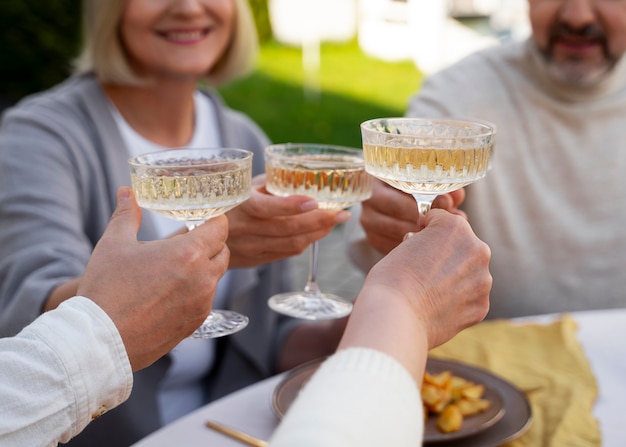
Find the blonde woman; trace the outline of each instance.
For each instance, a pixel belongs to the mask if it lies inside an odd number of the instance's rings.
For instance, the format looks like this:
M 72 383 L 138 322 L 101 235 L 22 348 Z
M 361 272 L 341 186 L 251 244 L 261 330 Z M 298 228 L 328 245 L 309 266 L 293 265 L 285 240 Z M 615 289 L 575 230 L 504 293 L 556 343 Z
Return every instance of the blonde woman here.
M 252 68 L 257 48 L 256 33 L 248 5 L 242 0 L 84 0 L 84 49 L 78 60 L 76 74 L 55 88 L 27 98 L 3 115 L 0 134 L 0 336 L 13 335 L 39 315 L 76 294 L 77 285 L 93 249 L 114 210 L 116 189 L 130 183 L 127 159 L 135 154 L 181 147 L 216 146 L 245 148 L 254 152 L 253 174 L 263 174 L 262 149 L 269 139 L 248 116 L 228 108 L 212 88 L 246 73 Z M 342 332 L 344 321 L 306 326 L 271 313 L 265 304 L 268 296 L 292 288 L 287 258 L 303 251 L 311 242 L 326 235 L 336 223 L 347 221 L 348 212 L 330 213 L 316 209 L 316 203 L 303 196 L 279 198 L 267 194 L 259 175 L 251 199 L 228 213 L 229 233 L 227 244 L 231 255 L 228 273 L 219 282 L 214 301 L 214 308 L 231 308 L 251 317 L 246 330 L 218 340 L 185 340 L 152 366 L 135 375 L 132 395 L 126 403 L 92 423 L 71 445 L 127 445 L 211 400 L 305 360 L 331 353 Z M 145 240 L 160 239 L 184 230 L 172 220 L 145 212 L 139 238 Z

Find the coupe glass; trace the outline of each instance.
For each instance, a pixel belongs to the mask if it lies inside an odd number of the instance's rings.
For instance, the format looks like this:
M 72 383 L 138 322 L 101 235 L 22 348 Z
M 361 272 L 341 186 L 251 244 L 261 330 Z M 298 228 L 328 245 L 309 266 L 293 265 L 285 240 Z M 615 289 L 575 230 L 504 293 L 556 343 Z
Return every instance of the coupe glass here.
M 353 148 L 320 144 L 287 143 L 268 146 L 265 150 L 266 189 L 275 196 L 306 195 L 315 199 L 320 209 L 329 210 L 339 210 L 347 208 L 370 197 L 372 190 L 372 179 L 365 171 L 362 150 Z M 268 304 L 274 311 L 294 317 L 311 320 L 318 320 L 340 318 L 349 314 L 352 309 L 351 301 L 330 293 L 322 293 L 316 281 L 319 241 L 315 241 L 310 248 L 310 257 L 308 279 L 304 290 L 279 294 L 270 298 Z
M 247 150 L 226 148 L 209 148 L 205 149 L 178 149 L 140 155 L 129 160 L 131 174 L 132 186 L 139 205 L 143 208 L 164 214 L 168 217 L 185 223 L 189 231 L 213 217 L 223 214 L 249 198 L 251 190 L 251 163 L 253 154 Z M 236 312 L 224 310 L 213 310 L 202 325 L 193 333 L 192 338 L 214 338 L 234 333 L 246 327 L 249 318 Z
M 447 119 L 399 118 L 381 118 L 367 121 L 361 124 L 361 129 L 365 164 L 367 172 L 394 187 L 412 195 L 416 200 L 420 217 L 428 212 L 435 197 L 455 190 L 470 184 L 484 177 L 489 169 L 495 141 L 495 125 L 484 121 Z

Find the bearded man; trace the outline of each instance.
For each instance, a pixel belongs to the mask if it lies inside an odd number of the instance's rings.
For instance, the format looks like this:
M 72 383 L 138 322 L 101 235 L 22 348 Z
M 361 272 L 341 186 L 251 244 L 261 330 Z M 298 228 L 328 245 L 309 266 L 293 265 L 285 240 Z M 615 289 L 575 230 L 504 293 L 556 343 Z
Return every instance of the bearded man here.
M 473 54 L 427 79 L 420 90 L 410 101 L 407 116 L 432 118 L 447 117 L 481 119 L 495 123 L 497 131 L 492 169 L 485 178 L 462 190 L 438 198 L 434 206 L 465 212 L 475 232 L 492 250 L 491 270 L 494 280 L 491 295 L 490 318 L 626 306 L 626 193 L 626 66 L 623 55 L 626 49 L 626 0 L 529 0 L 529 17 L 533 32 L 526 41 L 505 44 Z M 348 226 L 349 252 L 354 263 L 366 270 L 383 254 L 394 248 L 408 231 L 416 231 L 417 212 L 413 198 L 378 182 L 372 199 L 363 203 L 360 215 L 354 208 L 352 226 Z

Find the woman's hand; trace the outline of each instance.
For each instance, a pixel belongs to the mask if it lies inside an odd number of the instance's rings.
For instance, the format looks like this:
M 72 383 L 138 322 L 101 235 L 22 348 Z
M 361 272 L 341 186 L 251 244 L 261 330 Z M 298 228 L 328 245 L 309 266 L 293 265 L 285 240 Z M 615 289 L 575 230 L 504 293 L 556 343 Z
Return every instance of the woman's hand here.
M 377 263 L 369 272 L 356 302 L 339 348 L 359 346 L 377 349 L 394 357 L 406 366 L 416 379 L 420 379 L 423 372 L 428 350 L 448 340 L 461 330 L 482 320 L 488 312 L 492 278 L 489 272 L 490 248 L 476 237 L 466 219 L 442 210 L 433 209 L 424 218 L 425 227 L 421 231 L 414 233 Z
M 265 189 L 265 175 L 254 177 L 251 197 L 247 200 L 226 214 L 229 221 L 229 233 L 227 242 L 231 255 L 230 268 L 249 267 L 279 260 L 300 254 L 313 242 L 321 239 L 329 233 L 336 224 L 345 222 L 351 217 L 347 211 L 329 211 L 319 210 L 316 202 L 310 197 L 299 195 L 284 197 L 273 196 Z

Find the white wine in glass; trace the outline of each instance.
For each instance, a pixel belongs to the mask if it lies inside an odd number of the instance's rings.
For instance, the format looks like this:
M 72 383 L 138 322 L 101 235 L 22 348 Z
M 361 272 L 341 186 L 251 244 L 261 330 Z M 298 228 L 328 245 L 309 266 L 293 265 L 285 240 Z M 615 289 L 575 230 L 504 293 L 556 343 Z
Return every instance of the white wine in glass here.
M 361 124 L 361 130 L 365 163 L 367 172 L 394 187 L 400 190 L 413 195 L 417 203 L 420 217 L 428 212 L 435 197 L 464 187 L 484 177 L 489 169 L 495 141 L 495 125 L 484 121 L 445 119 L 399 118 L 381 118 L 367 121 Z
M 272 194 L 278 196 L 303 195 L 310 196 L 316 200 L 320 209 L 329 210 L 342 210 L 369 198 L 372 191 L 371 177 L 365 172 L 362 150 L 353 148 L 320 144 L 294 143 L 270 145 L 265 150 L 266 188 Z M 330 293 L 322 293 L 316 281 L 319 240 L 311 245 L 308 279 L 304 290 L 279 294 L 270 298 L 268 304 L 274 311 L 298 318 L 313 320 L 340 318 L 349 314 L 352 309 L 351 301 Z
M 183 221 L 190 231 L 211 218 L 223 214 L 249 198 L 251 191 L 251 172 L 252 152 L 240 149 L 222 148 L 208 148 L 204 149 L 178 149 L 140 155 L 129 160 L 131 175 L 132 187 L 138 203 L 142 207 L 165 215 L 176 220 Z M 192 334 L 193 338 L 214 338 L 234 333 L 246 327 L 248 323 L 248 317 L 233 311 L 223 310 L 213 310 L 202 325 Z

